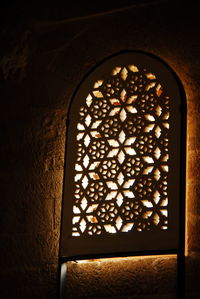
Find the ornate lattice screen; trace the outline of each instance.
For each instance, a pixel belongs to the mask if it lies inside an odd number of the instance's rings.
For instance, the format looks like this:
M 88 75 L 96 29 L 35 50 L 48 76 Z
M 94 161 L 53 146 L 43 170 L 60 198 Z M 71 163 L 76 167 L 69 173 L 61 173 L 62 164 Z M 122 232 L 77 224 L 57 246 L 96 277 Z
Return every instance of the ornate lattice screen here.
M 132 254 L 136 252 L 163 250 L 177 250 L 178 244 L 180 185 L 180 97 L 178 85 L 173 73 L 163 62 L 146 54 L 134 52 L 118 55 L 108 60 L 95 69 L 82 83 L 77 91 L 70 107 L 68 129 L 67 142 L 63 216 L 61 254 L 69 258 L 96 255 Z

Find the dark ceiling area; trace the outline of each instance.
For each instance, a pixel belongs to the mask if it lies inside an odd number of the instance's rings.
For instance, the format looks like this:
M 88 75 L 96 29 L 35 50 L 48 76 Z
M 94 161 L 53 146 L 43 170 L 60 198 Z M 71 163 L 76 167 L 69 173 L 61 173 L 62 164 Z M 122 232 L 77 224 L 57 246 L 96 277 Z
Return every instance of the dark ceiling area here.
M 81 0 L 73 1 L 74 0 L 58 1 L 53 0 L 45 1 L 30 1 L 20 0 L 22 1 L 12 0 L 8 1 L 6 0 L 2 0 L 0 6 L 0 26 L 6 24 L 11 26 L 23 23 L 29 21 L 29 22 L 37 20 L 48 21 L 54 21 L 68 19 L 75 19 L 84 18 L 88 17 L 92 15 L 108 13 L 118 10 L 123 10 L 129 8 L 129 7 L 140 6 L 147 4 L 168 3 L 172 8 L 177 5 L 181 9 L 186 8 L 186 10 L 188 6 L 199 6 L 199 1 L 192 0 L 183 2 L 171 0 L 103 0 L 99 1 L 85 0 L 86 1 Z
M 94 1 L 88 0 L 84 1 L 80 0 L 76 1 L 46 1 L 42 2 L 32 1 L 22 1 L 13 0 L 9 1 L 3 0 L 0 11 L 1 20 L 0 22 L 6 23 L 12 21 L 12 23 L 22 22 L 28 19 L 47 20 L 58 20 L 64 19 L 85 17 L 96 14 L 108 13 L 114 10 L 118 10 L 125 9 L 131 6 L 142 5 L 146 3 L 162 2 L 166 0 L 125 0 L 121 1 L 117 0 L 108 0 Z

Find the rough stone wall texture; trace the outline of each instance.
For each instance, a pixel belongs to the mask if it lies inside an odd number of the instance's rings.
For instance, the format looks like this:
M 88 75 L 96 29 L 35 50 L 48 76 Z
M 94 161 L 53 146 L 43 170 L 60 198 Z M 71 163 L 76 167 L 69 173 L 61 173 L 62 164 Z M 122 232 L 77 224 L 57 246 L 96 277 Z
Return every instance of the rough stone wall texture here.
M 67 276 L 64 298 L 120 298 L 118 299 L 127 298 L 141 299 L 146 298 L 169 298 L 171 299 L 176 298 L 176 256 L 170 257 L 158 257 L 136 257 L 132 258 L 99 260 L 84 262 L 68 262 L 67 270 L 69 274 Z
M 53 4 L 50 11 L 46 8 L 36 17 L 29 12 L 28 17 L 17 18 L 4 23 L 0 30 L 1 45 L 0 54 L 0 97 L 1 101 L 0 134 L 0 178 L 1 183 L 0 218 L 0 285 L 0 295 L 1 299 L 14 298 L 56 298 L 58 287 L 58 265 L 60 221 L 67 112 L 70 100 L 79 82 L 87 72 L 105 57 L 122 50 L 143 50 L 154 54 L 166 61 L 178 75 L 185 89 L 188 107 L 187 130 L 187 232 L 186 241 L 188 252 L 186 259 L 186 284 L 187 298 L 200 298 L 200 290 L 198 279 L 200 272 L 200 208 L 199 197 L 200 193 L 199 180 L 200 108 L 199 95 L 200 63 L 199 16 L 197 4 L 181 7 L 170 1 L 158 1 L 151 3 L 147 1 L 143 4 L 137 4 L 128 9 L 92 17 L 69 18 L 62 8 L 56 8 L 56 18 L 52 18 Z M 146 259 L 141 258 L 113 263 L 109 262 L 77 265 L 71 262 L 68 266 L 66 298 L 174 298 L 176 293 L 176 268 L 174 258 L 152 258 Z M 35 11 L 41 11 L 39 6 Z M 18 15 L 25 14 L 23 10 Z

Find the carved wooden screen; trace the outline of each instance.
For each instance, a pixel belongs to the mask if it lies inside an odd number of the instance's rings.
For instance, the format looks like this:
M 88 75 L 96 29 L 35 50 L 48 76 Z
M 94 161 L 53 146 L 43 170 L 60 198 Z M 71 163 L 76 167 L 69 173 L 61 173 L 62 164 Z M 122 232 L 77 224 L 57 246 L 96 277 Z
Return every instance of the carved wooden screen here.
M 133 52 L 118 55 L 104 62 L 89 74 L 79 87 L 72 101 L 69 113 L 67 139 L 62 228 L 61 255 L 68 258 L 95 256 L 132 254 L 140 252 L 146 252 L 170 250 L 174 252 L 178 249 L 179 238 L 180 162 L 181 153 L 180 146 L 180 93 L 177 82 L 173 73 L 168 66 L 155 57 L 143 53 Z

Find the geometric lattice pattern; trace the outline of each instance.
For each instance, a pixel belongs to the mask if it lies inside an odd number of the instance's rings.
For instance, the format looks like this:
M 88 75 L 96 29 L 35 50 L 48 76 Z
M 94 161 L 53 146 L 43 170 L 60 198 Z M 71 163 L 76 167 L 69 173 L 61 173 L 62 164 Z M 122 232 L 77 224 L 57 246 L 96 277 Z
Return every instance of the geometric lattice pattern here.
M 97 81 L 85 100 L 85 104 L 80 108 L 76 136 L 78 147 L 75 165 L 74 190 L 75 188 L 72 225 L 72 236 L 78 237 L 84 234 L 91 235 L 98 235 L 108 233 L 128 232 L 132 230 L 139 231 L 164 230 L 168 229 L 168 161 L 169 157 L 168 144 L 169 120 L 169 99 L 155 75 L 145 69 L 139 69 L 135 65 L 117 66 L 112 70 L 109 78 L 103 78 Z

